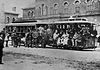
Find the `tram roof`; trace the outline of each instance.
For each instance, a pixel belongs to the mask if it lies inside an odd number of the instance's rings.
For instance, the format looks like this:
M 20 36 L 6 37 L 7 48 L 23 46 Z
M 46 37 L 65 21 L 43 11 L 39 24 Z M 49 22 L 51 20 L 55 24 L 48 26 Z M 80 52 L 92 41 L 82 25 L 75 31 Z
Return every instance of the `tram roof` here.
M 77 23 L 82 24 L 80 23 L 87 24 L 96 24 L 94 22 L 86 21 L 56 21 L 52 22 L 34 22 L 22 23 L 10 23 L 5 25 L 8 26 L 33 26 L 37 24 L 63 24 L 66 23 L 64 24 L 68 23 L 70 24 Z
M 57 21 L 53 23 L 56 24 L 69 23 L 69 24 L 72 23 L 70 24 L 77 23 L 82 24 L 80 23 L 87 24 L 94 24 L 94 22 L 88 21 Z
M 26 23 L 11 23 L 5 25 L 7 26 L 32 26 L 38 24 L 50 24 L 50 22 L 30 22 Z
M 35 23 L 8 23 L 10 24 L 6 24 L 6 26 L 26 26 L 35 25 Z

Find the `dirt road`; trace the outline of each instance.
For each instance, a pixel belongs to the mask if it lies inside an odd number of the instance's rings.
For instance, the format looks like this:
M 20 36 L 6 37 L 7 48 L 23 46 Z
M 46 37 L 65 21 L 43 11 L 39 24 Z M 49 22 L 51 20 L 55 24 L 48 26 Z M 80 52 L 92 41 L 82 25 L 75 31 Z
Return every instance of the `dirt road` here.
M 100 70 L 100 53 L 99 49 L 94 50 L 96 51 L 92 50 L 79 51 L 71 50 L 66 50 L 54 49 L 50 49 L 34 48 L 30 49 L 32 48 L 4 48 L 4 55 L 3 60 L 4 64 L 2 65 L 0 65 L 0 70 Z

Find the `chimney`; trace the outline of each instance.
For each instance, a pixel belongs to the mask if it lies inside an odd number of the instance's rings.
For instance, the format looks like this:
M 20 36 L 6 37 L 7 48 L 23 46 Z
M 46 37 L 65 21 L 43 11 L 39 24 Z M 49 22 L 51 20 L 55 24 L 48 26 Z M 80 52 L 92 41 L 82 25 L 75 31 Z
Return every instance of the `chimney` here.
M 12 11 L 16 12 L 16 7 L 14 7 L 13 6 Z

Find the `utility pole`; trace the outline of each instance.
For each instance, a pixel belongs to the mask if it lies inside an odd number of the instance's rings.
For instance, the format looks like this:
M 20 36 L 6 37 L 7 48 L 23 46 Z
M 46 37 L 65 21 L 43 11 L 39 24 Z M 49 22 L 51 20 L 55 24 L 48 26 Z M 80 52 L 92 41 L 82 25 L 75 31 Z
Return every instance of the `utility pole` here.
M 5 17 L 4 12 L 5 8 L 4 7 L 4 3 L 2 3 L 0 9 L 0 24 L 4 24 L 5 22 Z
M 1 3 L 0 6 L 0 31 L 4 30 L 2 29 L 5 28 L 5 16 L 4 11 L 5 11 L 4 7 L 4 3 Z

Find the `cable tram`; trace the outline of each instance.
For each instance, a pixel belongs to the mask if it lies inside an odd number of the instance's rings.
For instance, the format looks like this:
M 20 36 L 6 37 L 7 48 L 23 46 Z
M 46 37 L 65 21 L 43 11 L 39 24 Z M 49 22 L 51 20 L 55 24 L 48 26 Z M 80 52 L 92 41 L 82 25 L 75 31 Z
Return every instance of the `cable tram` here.
M 24 41 L 24 45 L 27 47 L 34 47 L 35 45 L 35 48 L 37 44 L 38 45 L 42 44 L 42 46 L 46 46 L 44 44 L 44 38 L 47 36 L 42 32 L 46 31 L 43 29 L 47 29 L 48 25 L 47 22 L 36 22 L 22 23 L 18 22 L 20 23 L 14 23 L 6 24 L 6 33 L 9 33 L 12 38 L 13 34 L 13 33 L 17 33 L 16 34 L 18 38 L 20 35 L 21 39 L 25 40 Z M 42 31 L 41 29 L 42 27 Z M 38 43 L 37 41 L 38 39 Z
M 56 43 L 55 41 L 56 46 L 65 48 L 74 49 L 82 49 L 80 50 L 85 49 L 96 48 L 95 44 L 95 40 L 96 38 L 97 32 L 94 26 L 95 24 L 89 21 L 87 21 L 83 19 L 76 19 L 78 20 L 74 19 L 69 19 L 72 21 L 60 21 L 54 22 L 55 28 L 55 33 L 54 37 L 56 34 L 57 38 Z
M 27 39 L 26 41 L 26 46 L 37 47 L 42 46 L 43 48 L 47 46 L 45 45 L 51 45 L 52 47 L 61 48 L 76 49 L 82 49 L 80 50 L 85 49 L 96 48 L 95 44 L 95 40 L 96 38 L 97 32 L 94 26 L 95 24 L 92 22 L 85 20 L 87 19 L 74 18 L 70 18 L 72 19 L 63 20 L 52 22 L 37 22 L 21 23 L 15 23 L 7 24 L 6 27 L 6 32 L 12 34 L 14 32 L 15 32 L 22 35 L 22 37 L 26 37 L 24 36 L 28 34 L 26 33 L 31 33 L 30 39 L 28 39 L 30 37 L 25 38 Z M 28 44 L 27 42 L 28 40 Z

